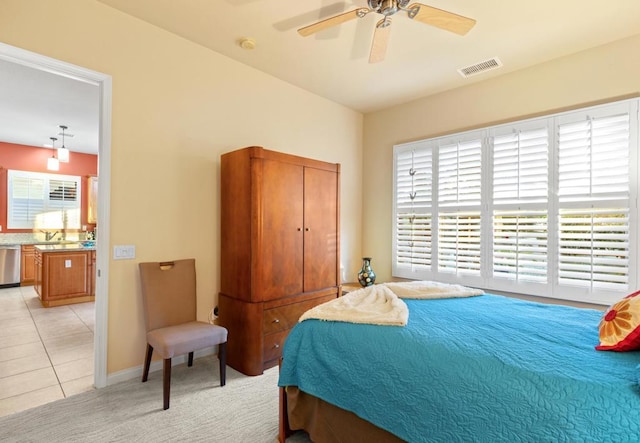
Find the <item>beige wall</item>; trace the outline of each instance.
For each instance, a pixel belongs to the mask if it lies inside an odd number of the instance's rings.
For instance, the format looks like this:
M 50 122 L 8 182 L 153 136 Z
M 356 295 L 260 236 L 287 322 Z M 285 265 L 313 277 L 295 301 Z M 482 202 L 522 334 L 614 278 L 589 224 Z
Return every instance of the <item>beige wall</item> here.
M 392 225 L 392 151 L 395 144 L 416 140 L 547 112 L 628 95 L 637 95 L 640 91 L 640 35 L 526 69 L 375 113 L 366 114 L 364 124 L 364 187 L 363 228 L 362 253 L 373 257 L 372 264 L 380 281 L 391 278 Z
M 195 257 L 197 261 L 199 304 L 198 317 L 204 320 L 216 301 L 219 284 L 219 158 L 222 153 L 249 145 L 261 145 L 271 149 L 341 164 L 343 172 L 341 198 L 342 261 L 349 273 L 357 272 L 360 253 L 362 150 L 363 115 L 302 90 L 91 0 L 0 0 L 0 41 L 8 44 L 113 76 L 113 110 L 112 114 L 110 248 L 115 244 L 135 244 L 137 259 L 111 261 L 109 279 L 108 374 L 141 365 L 145 347 L 137 262 L 189 257 Z

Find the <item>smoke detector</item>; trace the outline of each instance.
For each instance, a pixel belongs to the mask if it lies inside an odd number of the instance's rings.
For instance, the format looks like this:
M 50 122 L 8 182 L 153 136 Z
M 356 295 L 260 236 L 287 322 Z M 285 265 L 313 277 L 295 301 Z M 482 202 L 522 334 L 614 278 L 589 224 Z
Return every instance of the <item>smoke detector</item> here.
M 247 37 L 242 37 L 244 38 L 239 39 L 238 43 L 240 47 L 246 50 L 252 50 L 256 47 L 256 43 L 255 39 Z

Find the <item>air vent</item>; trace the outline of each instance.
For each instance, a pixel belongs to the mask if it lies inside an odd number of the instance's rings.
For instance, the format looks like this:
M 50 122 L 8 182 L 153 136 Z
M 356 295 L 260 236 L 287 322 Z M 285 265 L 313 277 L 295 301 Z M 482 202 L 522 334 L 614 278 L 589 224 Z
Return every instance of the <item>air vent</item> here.
M 465 78 L 472 76 L 491 70 L 496 69 L 502 66 L 502 62 L 496 57 L 490 59 L 462 68 L 458 69 L 458 72 Z

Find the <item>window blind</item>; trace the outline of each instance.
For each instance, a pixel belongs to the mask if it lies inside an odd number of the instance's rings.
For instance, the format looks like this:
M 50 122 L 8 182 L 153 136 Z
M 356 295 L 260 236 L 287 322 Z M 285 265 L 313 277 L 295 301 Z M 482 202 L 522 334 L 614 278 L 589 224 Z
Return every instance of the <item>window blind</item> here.
M 548 230 L 547 211 L 495 211 L 493 221 L 493 277 L 517 281 L 547 283 L 548 273 L 547 266 Z
M 396 178 L 395 199 L 397 203 L 395 236 L 397 247 L 395 251 L 396 262 L 401 266 L 405 266 L 412 269 L 423 268 L 431 265 L 432 234 L 431 210 L 432 206 L 432 161 L 433 163 L 432 152 L 429 148 L 418 149 L 410 147 L 397 155 L 395 174 Z
M 478 205 L 480 201 L 481 155 L 482 141 L 478 139 L 441 146 L 439 150 L 438 187 L 438 206 Z
M 479 276 L 481 260 L 480 227 L 480 211 L 471 211 L 469 212 L 442 212 L 439 217 L 438 224 L 439 239 L 438 246 L 438 270 L 441 272 Z
M 439 272 L 479 276 L 481 255 L 480 242 L 480 216 L 482 149 L 482 138 L 471 137 L 458 139 L 453 143 L 444 142 L 438 148 L 438 219 L 437 268 Z
M 493 201 L 497 204 L 506 204 L 534 202 L 546 202 L 548 198 L 548 183 L 549 139 L 547 127 L 530 130 L 519 130 L 509 134 L 494 136 L 493 141 Z
M 548 226 L 547 209 L 549 186 L 549 133 L 547 125 L 544 121 L 535 124 L 503 128 L 507 133 L 497 131 L 491 143 L 493 166 L 492 174 L 493 238 L 492 258 L 493 262 L 492 277 L 499 279 L 506 279 L 512 281 L 546 283 L 548 276 L 547 250 L 548 246 Z
M 8 170 L 8 213 L 7 228 L 12 229 L 79 229 L 81 224 L 80 214 L 81 210 L 81 198 L 80 177 L 38 173 L 33 172 Z
M 596 118 L 586 115 L 584 120 L 559 125 L 559 194 L 561 202 L 629 198 L 629 140 L 630 134 L 629 113 L 601 118 Z
M 397 277 L 448 281 L 490 289 L 607 304 L 638 286 L 638 206 L 638 115 L 639 99 L 628 100 L 411 143 L 394 147 L 394 246 L 393 275 Z
M 596 289 L 626 290 L 629 286 L 630 230 L 630 114 L 626 112 L 612 115 L 580 113 L 561 122 L 558 129 L 559 169 L 559 279 L 563 284 Z
M 629 285 L 630 232 L 629 219 L 629 210 L 622 208 L 585 208 L 581 209 L 561 209 L 559 221 L 559 280 L 561 284 L 585 287 L 591 289 L 604 289 L 626 291 Z

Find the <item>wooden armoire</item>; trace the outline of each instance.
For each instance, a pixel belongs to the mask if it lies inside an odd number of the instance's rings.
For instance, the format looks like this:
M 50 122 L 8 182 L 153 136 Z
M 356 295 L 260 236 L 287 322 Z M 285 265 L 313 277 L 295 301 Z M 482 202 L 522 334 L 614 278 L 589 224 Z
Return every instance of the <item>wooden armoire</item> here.
M 221 155 L 221 289 L 218 306 L 218 323 L 228 329 L 227 364 L 246 375 L 261 375 L 264 369 L 277 365 L 286 336 L 304 311 L 338 296 L 340 285 L 339 193 L 340 185 L 340 165 L 272 151 L 259 147 L 249 147 Z

